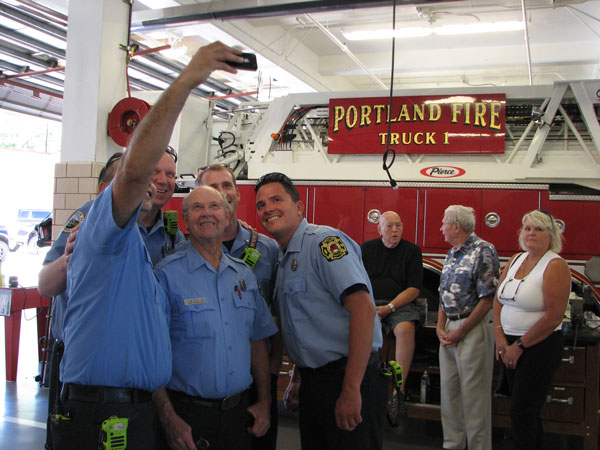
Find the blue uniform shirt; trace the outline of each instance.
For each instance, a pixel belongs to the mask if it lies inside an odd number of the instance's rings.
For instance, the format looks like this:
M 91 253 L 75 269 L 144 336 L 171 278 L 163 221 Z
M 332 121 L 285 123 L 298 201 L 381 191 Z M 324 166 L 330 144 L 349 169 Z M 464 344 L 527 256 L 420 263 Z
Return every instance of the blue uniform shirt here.
M 158 277 L 168 297 L 171 311 L 170 334 L 173 353 L 173 375 L 166 387 L 191 395 L 209 398 L 221 398 L 243 391 L 252 383 L 251 366 L 251 342 L 264 339 L 276 333 L 277 328 L 269 312 L 265 301 L 259 293 L 256 280 L 251 270 L 240 261 L 226 254 L 222 254 L 218 270 L 208 263 L 190 243 L 163 260 L 156 268 Z
M 44 265 L 54 261 L 61 257 L 64 253 L 68 236 L 72 229 L 80 223 L 84 221 L 94 200 L 87 202 L 71 214 L 61 232 L 46 255 L 43 263 Z M 68 294 L 66 290 L 61 294 L 57 295 L 54 299 L 52 312 L 51 333 L 55 339 L 63 340 L 63 324 L 65 311 L 68 300 Z
M 275 273 L 278 257 L 278 246 L 276 241 L 258 232 L 258 240 L 256 245 L 256 249 L 261 255 L 253 270 L 258 282 L 261 293 L 269 305 L 272 299 L 272 281 L 275 277 Z M 237 258 L 241 258 L 251 239 L 251 231 L 243 227 L 238 223 L 238 229 L 237 234 L 230 251 L 224 245 L 223 250 Z
M 112 208 L 112 183 L 94 202 L 78 233 L 73 254 L 68 264 L 67 279 L 69 299 L 64 322 L 65 351 L 61 366 L 61 382 L 68 383 L 136 388 L 151 391 L 166 384 L 170 378 L 172 361 L 168 327 L 168 307 L 166 297 L 152 269 L 152 264 L 136 223 L 139 210 L 122 229 L 114 222 Z
M 156 265 L 159 261 L 172 252 L 177 244 L 186 240 L 179 228 L 173 239 L 171 237 L 166 231 L 164 224 L 164 219 L 163 212 L 159 210 L 159 216 L 149 232 L 143 223 L 139 223 L 140 232 L 145 243 L 151 258 L 152 264 Z
M 495 294 L 500 274 L 498 257 L 494 246 L 472 233 L 461 247 L 457 249 L 453 247 L 448 251 L 441 274 L 439 287 L 440 303 L 444 312 L 453 315 L 472 312 L 480 298 Z
M 360 247 L 344 233 L 334 228 L 309 224 L 304 218 L 291 238 L 285 254 L 280 255 L 281 260 L 277 274 L 275 297 L 282 324 L 282 333 L 286 349 L 292 362 L 301 367 L 317 368 L 337 359 L 348 356 L 350 313 L 343 306 L 340 297 L 346 289 L 356 284 L 362 284 L 368 287 L 371 297 L 372 289 L 368 276 L 362 262 Z M 382 335 L 380 321 L 376 314 L 374 320 L 373 351 L 378 351 L 382 344 Z
M 261 293 L 269 305 L 272 303 L 272 281 L 275 277 L 279 250 L 276 241 L 263 234 L 258 233 L 258 240 L 256 248 L 262 256 L 252 270 L 257 279 Z M 230 251 L 224 244 L 222 248 L 224 252 L 240 259 L 248 246 L 251 236 L 251 231 L 244 228 L 238 221 L 238 230 Z M 192 244 L 189 241 L 185 241 L 177 245 L 176 251 L 180 251 L 185 249 Z

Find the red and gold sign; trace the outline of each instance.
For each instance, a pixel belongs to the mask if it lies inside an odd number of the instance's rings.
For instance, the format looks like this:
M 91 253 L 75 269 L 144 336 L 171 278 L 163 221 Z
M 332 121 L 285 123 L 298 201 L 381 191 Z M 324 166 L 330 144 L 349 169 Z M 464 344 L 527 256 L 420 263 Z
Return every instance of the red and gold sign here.
M 504 153 L 505 143 L 505 118 L 506 96 L 502 94 L 470 94 L 462 95 L 393 97 L 391 111 L 389 107 L 389 98 L 379 97 L 330 99 L 329 112 L 328 154 L 364 154 L 383 153 L 387 147 L 393 148 L 397 153 L 418 154 L 436 154 L 457 153 L 480 154 Z M 390 131 L 388 136 L 388 124 L 390 124 Z

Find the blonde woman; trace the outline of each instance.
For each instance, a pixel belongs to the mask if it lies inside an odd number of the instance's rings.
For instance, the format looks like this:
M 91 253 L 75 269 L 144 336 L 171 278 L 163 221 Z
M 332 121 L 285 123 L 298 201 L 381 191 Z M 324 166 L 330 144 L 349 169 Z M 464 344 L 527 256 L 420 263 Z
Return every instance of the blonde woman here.
M 496 350 L 496 359 L 503 362 L 512 398 L 510 411 L 515 448 L 530 450 L 543 448 L 542 441 L 543 431 L 540 416 L 548 388 L 560 363 L 563 344 L 561 328 L 571 286 L 570 272 L 566 261 L 558 255 L 562 248 L 562 232 L 551 215 L 545 211 L 535 210 L 523 215 L 519 243 L 524 252 L 513 256 L 502 272 L 493 307 Z

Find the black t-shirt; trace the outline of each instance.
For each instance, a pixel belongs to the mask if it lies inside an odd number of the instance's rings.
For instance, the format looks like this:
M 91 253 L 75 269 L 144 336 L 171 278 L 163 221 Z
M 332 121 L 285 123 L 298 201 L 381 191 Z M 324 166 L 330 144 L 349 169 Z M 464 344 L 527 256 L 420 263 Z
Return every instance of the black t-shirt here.
M 378 300 L 391 300 L 399 293 L 410 287 L 421 290 L 423 277 L 422 254 L 418 246 L 402 238 L 396 248 L 388 248 L 384 246 L 381 238 L 365 241 L 361 246 L 363 262 L 371 282 L 373 289 L 374 298 Z

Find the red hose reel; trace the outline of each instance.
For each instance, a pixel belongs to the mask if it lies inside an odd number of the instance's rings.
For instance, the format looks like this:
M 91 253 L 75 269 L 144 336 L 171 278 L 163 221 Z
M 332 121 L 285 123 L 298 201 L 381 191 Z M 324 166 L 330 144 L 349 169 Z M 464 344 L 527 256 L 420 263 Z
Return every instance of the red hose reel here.
M 128 97 L 121 100 L 117 103 L 109 114 L 108 119 L 108 133 L 116 144 L 122 147 L 127 147 L 135 128 L 151 108 L 149 104 L 143 100 L 132 97 Z

